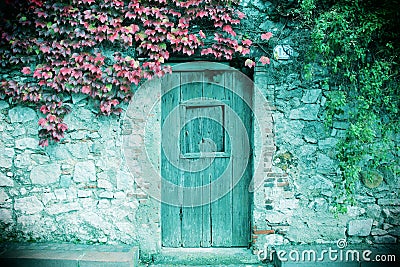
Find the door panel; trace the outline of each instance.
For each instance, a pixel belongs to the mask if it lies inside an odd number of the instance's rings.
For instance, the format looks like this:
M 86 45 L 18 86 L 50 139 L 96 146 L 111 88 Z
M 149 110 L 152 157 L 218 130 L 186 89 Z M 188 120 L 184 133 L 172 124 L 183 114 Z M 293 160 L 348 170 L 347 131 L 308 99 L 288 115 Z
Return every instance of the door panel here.
M 251 109 L 245 102 L 251 103 L 252 88 L 250 84 L 239 82 L 234 71 L 180 71 L 164 77 L 162 81 L 162 162 L 162 205 L 161 209 L 162 245 L 166 247 L 222 247 L 247 246 L 250 238 L 250 195 L 248 191 L 251 174 L 250 148 L 251 130 Z

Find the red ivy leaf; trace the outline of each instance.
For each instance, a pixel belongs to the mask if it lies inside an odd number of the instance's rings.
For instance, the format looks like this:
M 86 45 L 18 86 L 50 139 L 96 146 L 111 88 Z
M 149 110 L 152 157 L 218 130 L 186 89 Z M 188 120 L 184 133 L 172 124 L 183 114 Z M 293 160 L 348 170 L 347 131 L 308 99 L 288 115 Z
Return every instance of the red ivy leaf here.
M 236 32 L 234 31 L 230 25 L 226 25 L 223 27 L 223 31 L 224 31 L 232 35 L 232 36 L 236 36 Z
M 248 58 L 245 62 L 245 66 L 249 67 L 250 68 L 254 67 L 255 66 L 255 62 L 253 60 L 249 59 Z
M 83 86 L 81 90 L 82 93 L 85 94 L 90 94 L 91 93 L 91 89 L 90 86 Z
M 39 145 L 43 147 L 47 147 L 49 144 L 49 143 L 48 139 L 42 139 L 39 141 Z
M 274 35 L 270 32 L 265 33 L 261 34 L 261 39 L 264 40 L 268 40 Z
M 247 46 L 251 46 L 252 45 L 252 41 L 248 39 L 244 39 L 246 40 L 242 40 L 242 44 Z
M 23 67 L 21 72 L 26 75 L 30 74 L 31 72 L 31 71 L 30 67 Z
M 264 65 L 266 64 L 270 64 L 270 59 L 269 58 L 265 56 L 261 56 L 259 61 Z

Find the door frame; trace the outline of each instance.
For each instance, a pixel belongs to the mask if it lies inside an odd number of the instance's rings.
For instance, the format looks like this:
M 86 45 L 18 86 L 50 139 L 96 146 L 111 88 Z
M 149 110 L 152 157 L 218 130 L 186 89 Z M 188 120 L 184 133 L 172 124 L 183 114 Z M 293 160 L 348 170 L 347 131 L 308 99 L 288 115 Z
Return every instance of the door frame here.
M 191 64 L 185 63 L 180 63 L 172 64 L 172 72 L 210 71 L 239 71 L 232 68 L 227 64 L 223 64 L 210 62 L 205 62 L 199 61 Z M 247 229 L 248 233 L 248 245 L 252 244 L 251 243 L 251 228 L 253 221 L 253 211 L 254 203 L 253 205 L 254 197 L 253 193 L 250 189 L 249 195 L 248 212 L 247 218 L 249 222 L 249 229 Z M 254 128 L 253 115 L 250 121 L 251 127 L 248 134 L 249 138 L 250 146 L 250 151 L 253 151 L 254 139 L 254 135 L 253 126 Z M 252 152 L 249 156 L 250 164 L 251 164 L 249 177 L 253 177 L 254 172 L 253 159 L 254 156 Z M 254 101 L 253 100 L 255 88 L 251 87 L 251 102 L 246 104 L 253 110 Z M 163 216 L 160 208 L 160 219 L 161 231 L 163 231 Z M 250 180 L 249 189 L 254 187 L 252 178 Z M 161 234 L 161 245 L 163 248 L 163 238 Z M 161 160 L 160 161 L 160 169 L 164 168 L 163 167 Z M 161 131 L 163 127 L 160 127 L 160 135 L 162 135 Z M 160 141 L 160 147 L 162 144 L 162 137 Z M 162 106 L 160 108 L 162 114 Z M 233 189 L 229 190 L 232 191 Z

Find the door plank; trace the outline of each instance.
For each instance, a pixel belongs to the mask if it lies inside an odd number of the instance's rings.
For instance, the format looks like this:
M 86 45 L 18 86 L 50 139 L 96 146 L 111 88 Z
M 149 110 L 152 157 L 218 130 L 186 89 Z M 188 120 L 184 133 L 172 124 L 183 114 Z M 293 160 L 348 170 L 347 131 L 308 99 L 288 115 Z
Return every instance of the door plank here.
M 198 164 L 202 163 L 197 159 L 190 159 L 191 163 L 188 171 L 184 171 L 183 182 L 184 189 L 183 193 L 182 222 L 182 243 L 184 247 L 200 247 L 203 233 L 202 232 L 203 227 L 202 222 L 202 206 L 196 206 L 201 200 L 202 173 L 200 171 L 196 171 Z M 187 108 L 184 110 L 185 124 L 186 129 L 185 132 L 186 142 L 185 147 L 187 147 L 189 151 L 187 152 L 199 152 L 202 135 L 202 119 L 198 117 L 201 115 L 201 108 Z M 202 97 L 202 72 L 189 72 L 181 74 L 181 102 Z
M 211 226 L 212 228 L 211 221 L 211 189 L 210 185 L 211 181 L 211 173 L 208 172 L 210 171 L 205 170 L 202 175 L 202 202 L 205 204 L 201 206 L 202 210 L 202 234 L 201 247 L 211 247 L 212 243 L 211 234 Z
M 179 247 L 182 245 L 181 234 L 181 218 L 180 220 L 181 207 L 179 206 L 167 204 L 173 198 L 178 198 L 178 202 L 182 203 L 182 193 L 180 189 L 181 179 L 182 172 L 173 164 L 178 164 L 178 158 L 167 157 L 163 148 L 162 150 L 162 161 L 161 176 L 162 174 L 161 196 L 162 200 L 161 207 L 162 221 L 161 219 L 162 245 L 166 247 Z M 179 88 L 180 80 L 180 75 L 176 73 L 173 73 L 165 76 L 162 81 L 163 94 L 162 101 L 162 113 L 161 120 L 162 126 L 167 117 L 179 103 L 179 96 L 180 92 Z M 162 134 L 162 145 L 169 149 L 174 153 L 178 153 L 177 148 L 173 146 L 175 140 L 171 140 L 172 136 L 169 131 L 178 129 L 179 123 L 179 116 L 171 116 L 171 124 L 168 126 L 173 129 L 163 129 Z M 170 183 L 179 186 L 174 188 L 169 185 Z M 170 91 L 165 91 L 171 88 L 175 88 Z
M 242 89 L 240 90 L 236 90 L 234 95 L 233 108 L 237 113 L 238 116 L 246 127 L 244 131 L 237 127 L 234 128 L 234 132 L 236 137 L 232 145 L 234 150 L 238 150 L 241 152 L 236 154 L 233 169 L 233 175 L 234 183 L 237 182 L 232 191 L 233 197 L 232 209 L 233 219 L 232 246 L 246 246 L 249 244 L 250 234 L 250 199 L 249 186 L 251 170 L 250 144 L 249 142 L 251 138 L 251 111 L 246 102 L 251 103 L 251 92 L 249 85 L 241 82 L 242 79 L 237 79 L 233 73 L 232 88 Z
M 232 204 L 232 195 L 231 191 L 232 185 L 231 181 L 232 173 L 232 166 L 230 163 L 232 158 L 215 158 L 213 165 L 214 170 L 211 177 L 211 181 L 214 182 L 211 188 L 211 195 L 213 200 L 218 199 L 211 204 L 212 246 L 219 247 L 230 247 L 232 242 L 232 214 L 231 210 Z M 210 78 L 207 81 L 208 89 L 213 93 L 209 94 L 216 99 L 225 99 L 225 92 L 220 86 L 225 87 L 224 75 L 216 75 L 214 76 L 205 76 Z M 226 131 L 221 131 L 214 133 L 224 135 Z M 224 118 L 221 118 L 222 123 L 224 123 Z M 214 115 L 208 114 L 212 116 Z

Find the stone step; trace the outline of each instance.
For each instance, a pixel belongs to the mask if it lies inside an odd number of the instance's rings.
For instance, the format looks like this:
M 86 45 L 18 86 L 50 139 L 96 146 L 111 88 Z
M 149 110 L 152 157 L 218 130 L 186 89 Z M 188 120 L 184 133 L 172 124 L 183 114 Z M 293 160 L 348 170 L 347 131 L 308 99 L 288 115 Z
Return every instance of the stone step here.
M 243 248 L 163 248 L 159 254 L 154 257 L 154 266 L 226 266 L 261 266 L 261 262 L 258 260 L 257 256 L 252 254 L 251 250 Z
M 66 244 L 40 243 L 22 244 L 18 243 L 10 243 L 6 244 L 0 244 L 0 266 L 5 267 L 38 267 L 101 267 L 138 267 L 139 255 L 137 247 L 123 246 L 97 245 Z

